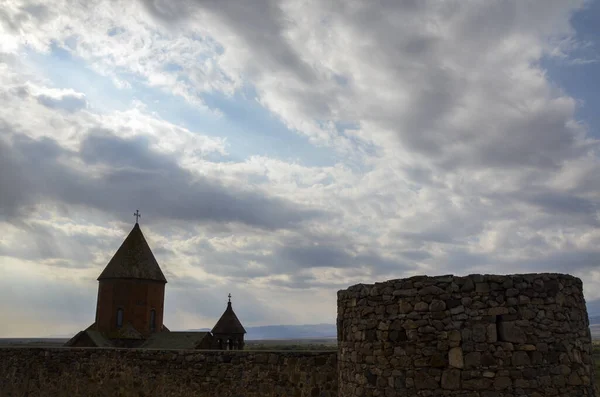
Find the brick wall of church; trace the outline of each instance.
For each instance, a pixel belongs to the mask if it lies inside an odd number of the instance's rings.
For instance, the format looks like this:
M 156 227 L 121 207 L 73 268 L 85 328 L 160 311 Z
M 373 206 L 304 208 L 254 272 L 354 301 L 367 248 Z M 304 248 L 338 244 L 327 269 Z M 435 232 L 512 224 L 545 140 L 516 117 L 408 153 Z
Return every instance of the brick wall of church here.
M 160 329 L 163 321 L 163 311 L 165 287 L 165 283 L 132 279 L 120 280 L 114 280 L 101 280 L 99 284 L 97 307 L 97 324 L 100 330 L 107 332 L 117 331 L 117 310 L 122 307 L 124 315 L 123 323 L 130 322 L 136 330 L 146 336 L 150 335 L 150 313 L 153 308 L 156 316 L 155 320 L 156 330 Z
M 262 352 L 240 351 L 197 351 L 77 348 L 0 348 L 0 396 L 7 396 L 120 396 L 134 396 L 259 397 L 292 396 L 297 397 L 337 397 L 337 367 L 336 352 Z

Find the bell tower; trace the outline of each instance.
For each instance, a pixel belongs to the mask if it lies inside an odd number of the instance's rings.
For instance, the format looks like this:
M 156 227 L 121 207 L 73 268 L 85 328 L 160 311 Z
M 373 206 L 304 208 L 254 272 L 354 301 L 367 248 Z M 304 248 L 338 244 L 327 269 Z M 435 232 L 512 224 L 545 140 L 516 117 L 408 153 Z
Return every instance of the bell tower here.
M 228 294 L 228 298 L 227 308 L 214 327 L 211 332 L 216 342 L 216 347 L 221 350 L 243 350 L 244 346 L 244 335 L 246 331 L 237 317 L 232 308 L 231 299 L 231 294 Z

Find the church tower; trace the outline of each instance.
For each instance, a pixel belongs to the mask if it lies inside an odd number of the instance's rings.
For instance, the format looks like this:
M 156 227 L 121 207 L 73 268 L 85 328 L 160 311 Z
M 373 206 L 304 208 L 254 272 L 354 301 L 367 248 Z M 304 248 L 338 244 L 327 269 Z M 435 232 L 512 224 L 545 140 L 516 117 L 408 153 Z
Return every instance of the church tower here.
M 225 311 L 211 332 L 170 331 L 163 323 L 163 317 L 165 288 L 167 281 L 159 266 L 140 228 L 138 221 L 140 214 L 136 210 L 136 224 L 98 277 L 98 290 L 95 321 L 85 329 L 79 332 L 64 344 L 68 347 L 113 347 L 167 349 L 211 349 L 240 350 L 244 349 L 244 335 L 246 331 L 233 311 L 231 303 L 231 293 Z
M 163 330 L 163 318 L 165 285 L 167 281 L 158 264 L 143 234 L 137 221 L 135 225 L 131 231 L 98 278 L 99 283 L 98 290 L 95 324 L 94 328 L 110 338 L 121 338 L 127 334 L 139 335 L 143 340 L 152 334 Z
M 227 304 L 227 308 L 212 330 L 211 332 L 215 340 L 216 348 L 223 350 L 243 350 L 244 346 L 244 335 L 246 331 L 237 317 L 232 308 L 231 299 L 231 294 L 228 294 L 229 299 Z

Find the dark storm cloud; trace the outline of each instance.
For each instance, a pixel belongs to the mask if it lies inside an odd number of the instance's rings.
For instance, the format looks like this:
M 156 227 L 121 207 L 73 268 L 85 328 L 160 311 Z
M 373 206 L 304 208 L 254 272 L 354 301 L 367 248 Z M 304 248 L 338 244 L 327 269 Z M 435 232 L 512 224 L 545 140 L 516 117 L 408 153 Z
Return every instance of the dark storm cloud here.
M 337 247 L 330 245 L 325 246 L 317 245 L 312 245 L 296 246 L 287 244 L 276 251 L 275 255 L 282 260 L 293 265 L 301 268 L 314 267 L 333 267 L 338 268 L 353 267 L 357 261 L 353 260 L 352 256 Z
M 305 290 L 314 289 L 322 289 L 335 290 L 349 287 L 347 281 L 341 279 L 336 282 L 328 281 L 324 281 L 312 275 L 294 275 L 294 277 L 288 280 L 274 279 L 269 282 L 270 285 L 284 288 Z
M 31 4 L 20 8 L 17 14 L 11 15 L 3 8 L 5 7 L 0 8 L 0 25 L 6 26 L 11 31 L 18 32 L 23 24 L 33 19 L 38 23 L 43 22 L 48 19 L 50 13 L 48 7 L 41 4 Z
M 198 8 L 208 11 L 236 32 L 241 39 L 252 49 L 253 56 L 261 59 L 262 65 L 291 70 L 302 80 L 307 84 L 315 83 L 316 78 L 311 68 L 302 60 L 297 52 L 284 38 L 285 25 L 289 22 L 282 11 L 279 2 L 268 0 L 242 1 L 194 0 L 175 2 L 160 0 L 140 0 L 146 9 L 155 17 L 169 24 L 177 24 L 183 19 L 190 18 Z M 325 98 L 313 97 L 314 100 L 318 100 L 326 106 Z
M 546 215 L 531 222 L 531 226 L 543 229 L 550 227 L 574 225 L 587 225 L 595 227 L 600 226 L 600 219 L 598 215 L 600 207 L 600 199 L 591 195 L 583 189 L 567 190 L 560 190 L 548 187 L 544 187 L 528 186 L 528 188 L 501 194 L 490 194 L 486 197 L 497 203 L 499 208 L 502 204 L 517 203 L 524 203 L 538 210 L 540 213 Z
M 19 218 L 12 218 L 7 221 L 18 229 L 26 238 L 16 240 L 16 244 L 0 244 L 0 256 L 12 257 L 35 262 L 44 266 L 71 268 L 97 268 L 99 272 L 122 242 L 124 236 L 112 237 L 107 237 L 90 234 L 84 229 L 67 231 L 46 223 L 30 223 Z M 164 255 L 164 250 L 157 249 L 159 253 Z M 97 257 L 97 253 L 101 254 Z
M 174 158 L 152 151 L 144 139 L 122 139 L 106 131 L 94 130 L 82 141 L 80 154 L 63 148 L 49 138 L 35 140 L 19 134 L 14 135 L 10 145 L 6 142 L 0 143 L 1 162 L 0 179 L 4 188 L 0 194 L 0 209 L 4 214 L 13 215 L 28 204 L 36 204 L 48 201 L 95 208 L 113 214 L 122 214 L 133 205 L 152 215 L 150 219 L 157 218 L 183 220 L 194 222 L 237 222 L 264 229 L 293 228 L 303 221 L 327 215 L 319 211 L 301 207 L 283 199 L 269 197 L 265 192 L 247 190 L 242 187 L 228 187 L 203 177 L 194 175 L 178 166 Z M 100 166 L 101 170 L 78 169 L 66 165 L 67 161 L 80 159 L 89 166 Z
M 30 225 L 18 221 L 14 224 L 28 235 L 27 241 L 24 241 L 17 245 L 0 245 L 0 256 L 17 257 L 21 259 L 39 262 L 48 259 L 52 259 L 61 257 L 56 237 L 45 228 L 41 227 L 31 227 Z
M 431 258 L 432 256 L 429 252 L 416 250 L 406 250 L 404 251 L 400 251 L 399 254 L 413 261 L 422 261 Z
M 359 247 L 350 236 L 332 236 L 316 235 L 304 231 L 295 236 L 279 236 L 276 242 L 271 246 L 268 239 L 254 246 L 248 246 L 226 250 L 217 250 L 206 240 L 199 242 L 186 255 L 195 258 L 193 264 L 212 274 L 227 277 L 234 280 L 245 281 L 249 279 L 276 276 L 287 276 L 287 280 L 272 280 L 273 283 L 290 288 L 306 288 L 312 278 L 320 287 L 338 287 L 338 284 L 317 279 L 307 271 L 329 268 L 340 270 L 347 276 L 359 271 L 362 275 L 366 270 L 370 275 L 393 274 L 401 275 L 414 270 L 417 264 L 398 257 L 387 257 L 372 249 L 355 253 Z M 260 253 L 266 249 L 268 253 Z
M 85 97 L 78 95 L 73 95 L 65 94 L 58 98 L 45 95 L 39 95 L 37 99 L 39 103 L 49 108 L 54 109 L 61 109 L 71 113 L 75 112 L 84 108 L 86 108 L 87 104 Z
M 503 42 L 519 37 L 534 40 L 539 45 L 551 35 L 553 25 L 560 15 L 555 9 L 559 2 L 539 2 L 526 6 L 513 2 L 450 3 L 433 7 L 425 2 L 404 1 L 356 2 L 334 1 L 320 4 L 319 20 L 308 20 L 320 28 L 330 25 L 343 28 L 354 34 L 360 32 L 360 52 L 372 59 L 373 86 L 364 91 L 353 85 L 353 76 L 348 76 L 343 88 L 329 89 L 327 73 L 318 73 L 305 62 L 314 54 L 301 54 L 299 48 L 294 48 L 287 36 L 294 24 L 303 20 L 286 15 L 280 3 L 268 0 L 219 2 L 212 0 L 192 0 L 173 3 L 159 0 L 141 0 L 148 12 L 169 26 L 176 26 L 200 8 L 221 20 L 238 38 L 246 43 L 254 57 L 247 66 L 249 76 L 266 74 L 275 69 L 281 76 L 294 75 L 306 84 L 300 89 L 286 88 L 286 99 L 306 116 L 318 119 L 336 119 L 339 95 L 354 97 L 356 115 L 395 134 L 404 147 L 431 160 L 437 170 L 445 172 L 460 168 L 519 168 L 558 169 L 564 160 L 574 158 L 589 150 L 589 145 L 575 145 L 577 130 L 567 125 L 572 117 L 573 108 L 568 101 L 553 101 L 550 95 L 539 96 L 548 103 L 537 108 L 521 103 L 522 98 L 503 93 L 508 86 L 519 84 L 505 68 L 510 63 L 496 53 Z M 379 96 L 377 85 L 382 81 L 398 86 L 398 92 L 406 92 L 407 105 L 399 108 L 393 100 Z M 470 122 L 456 129 L 449 120 L 457 119 L 465 108 L 470 110 Z M 447 38 L 439 33 L 445 29 L 434 30 L 423 28 L 430 21 L 437 21 L 451 33 Z M 468 108 L 473 96 L 486 105 L 487 109 Z M 533 89 L 527 93 L 535 96 L 540 94 Z M 495 15 L 490 22 L 484 15 Z M 531 62 L 525 59 L 515 62 Z
M 173 276 L 169 281 L 169 288 L 165 303 L 166 321 L 168 321 L 168 313 L 173 313 L 176 309 L 197 316 L 219 318 L 226 309 L 228 292 L 232 294 L 232 302 L 237 315 L 242 323 L 268 321 L 276 321 L 273 314 L 265 304 L 243 289 L 239 289 L 236 285 L 227 285 L 226 287 L 216 286 L 212 283 L 188 277 L 184 278 Z M 204 326 L 211 327 L 215 324 L 204 324 Z
M 488 265 L 495 260 L 486 254 L 473 253 L 457 248 L 450 249 L 441 256 L 436 259 L 439 264 L 436 268 L 436 270 L 439 274 L 448 273 L 453 273 L 465 275 L 472 273 L 477 273 L 479 269 Z
M 15 171 L 18 166 L 18 161 L 14 157 L 12 152 L 8 146 L 0 139 L 0 216 L 4 216 L 13 215 L 19 206 L 23 204 L 23 200 L 25 193 L 23 186 L 26 182 L 21 180 Z
M 585 274 L 592 270 L 597 270 L 600 262 L 600 250 L 575 250 L 556 251 L 544 244 L 543 248 L 546 252 L 535 257 L 515 259 L 504 259 L 483 254 L 465 252 L 455 248 L 439 258 L 440 265 L 437 269 L 440 273 L 453 272 L 460 275 L 476 273 L 482 273 L 481 269 L 503 269 L 500 273 L 534 273 L 555 272 L 569 274 Z
M 361 267 L 368 267 L 379 271 L 385 269 L 406 269 L 406 265 L 399 261 L 391 259 L 387 259 L 375 252 L 360 253 L 355 255 L 351 254 L 344 249 L 331 242 L 325 243 L 328 245 L 318 245 L 312 244 L 300 245 L 296 245 L 291 242 L 287 242 L 274 252 L 276 263 L 285 263 L 291 269 L 300 269 L 330 267 L 342 269 Z M 348 241 L 340 240 L 338 243 L 348 244 Z
M 0 216 L 7 217 L 12 217 L 16 215 L 20 209 L 25 208 L 31 201 L 32 197 L 30 193 L 35 187 L 28 172 L 24 172 L 28 164 L 28 159 L 24 157 L 22 153 L 15 151 L 1 136 L 7 136 L 10 128 L 7 124 L 0 120 L 0 159 Z
M 157 155 L 153 153 L 150 147 L 150 142 L 148 137 L 140 136 L 127 139 L 123 139 L 116 136 L 110 131 L 105 129 L 92 129 L 80 145 L 80 155 L 83 161 L 89 164 L 106 164 L 115 169 L 137 169 L 152 172 L 160 172 L 160 170 L 170 173 L 179 169 L 172 159 L 166 156 Z
M 585 198 L 579 197 L 575 194 L 570 194 L 567 192 L 560 192 L 548 190 L 547 191 L 534 193 L 535 192 L 530 192 L 523 194 L 525 200 L 531 204 L 540 207 L 545 211 L 551 214 L 562 213 L 572 215 L 583 215 L 590 218 L 593 221 L 598 210 L 598 203 Z
M 534 272 L 556 272 L 572 274 L 585 274 L 590 271 L 599 269 L 600 265 L 600 250 L 591 250 L 587 250 L 567 251 L 569 250 L 552 252 L 538 258 L 522 261 L 522 267 L 523 271 Z
M 56 324 L 84 322 L 86 327 L 94 321 L 94 315 L 96 295 L 89 292 L 89 287 L 58 279 L 53 279 L 51 283 L 47 279 L 29 277 L 18 278 L 13 275 L 0 276 L 0 309 L 8 310 L 9 306 L 13 310 L 36 321 Z M 41 336 L 46 333 L 41 329 L 35 329 Z M 32 332 L 29 330 L 22 330 L 26 334 Z M 92 284 L 94 289 L 97 285 Z

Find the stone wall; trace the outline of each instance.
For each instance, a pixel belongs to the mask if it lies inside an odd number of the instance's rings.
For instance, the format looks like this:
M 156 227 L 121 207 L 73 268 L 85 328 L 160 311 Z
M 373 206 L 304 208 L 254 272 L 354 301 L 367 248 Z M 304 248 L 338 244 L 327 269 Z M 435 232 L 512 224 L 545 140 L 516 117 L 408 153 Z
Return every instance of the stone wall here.
M 554 396 L 577 397 L 594 395 L 594 369 L 591 354 L 591 341 L 581 279 L 556 273 L 506 276 L 483 275 L 426 277 L 422 276 L 367 285 L 360 284 L 338 292 L 339 397 L 393 396 L 530 397 Z
M 337 373 L 336 352 L 274 352 L 230 351 L 203 351 L 79 348 L 0 348 L 0 396 L 171 396 L 220 397 L 337 397 Z

